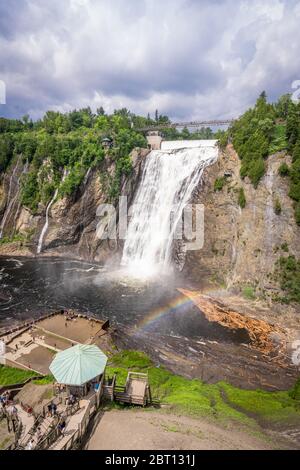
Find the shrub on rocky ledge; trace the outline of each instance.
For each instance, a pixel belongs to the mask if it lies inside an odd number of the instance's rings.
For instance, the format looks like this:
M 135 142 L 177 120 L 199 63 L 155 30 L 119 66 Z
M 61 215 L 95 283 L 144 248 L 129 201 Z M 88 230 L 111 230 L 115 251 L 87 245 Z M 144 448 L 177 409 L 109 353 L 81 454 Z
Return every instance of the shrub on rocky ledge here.
M 220 191 L 221 191 L 226 183 L 226 178 L 224 177 L 219 177 L 221 178 L 217 178 L 214 183 L 214 190 L 215 192 Z
M 246 204 L 246 199 L 244 191 L 244 189 L 242 188 L 239 189 L 238 199 L 238 203 L 241 208 L 245 208 Z
M 300 260 L 296 259 L 295 255 L 291 255 L 287 257 L 280 257 L 276 264 L 275 274 L 275 278 L 277 278 L 284 293 L 284 295 L 278 299 L 285 303 L 296 302 L 300 302 Z
M 298 401 L 300 406 L 300 377 L 292 389 L 289 394 L 291 397 L 292 398 Z
M 276 215 L 280 215 L 282 210 L 281 203 L 278 197 L 274 200 L 274 201 L 273 205 L 274 211 Z
M 284 162 L 283 162 L 280 166 L 278 170 L 279 175 L 284 177 L 285 176 L 289 176 L 290 170 L 288 165 Z

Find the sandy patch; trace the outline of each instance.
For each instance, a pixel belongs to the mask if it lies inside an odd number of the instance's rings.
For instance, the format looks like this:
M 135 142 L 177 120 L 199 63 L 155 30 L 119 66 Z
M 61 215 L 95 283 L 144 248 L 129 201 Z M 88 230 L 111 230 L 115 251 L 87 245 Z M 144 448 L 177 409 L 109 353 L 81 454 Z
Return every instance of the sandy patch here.
M 104 413 L 100 421 L 95 427 L 86 448 L 90 450 L 153 450 L 157 449 L 166 450 L 191 450 L 234 449 L 238 450 L 247 449 L 271 449 L 272 445 L 262 438 L 231 427 L 225 428 L 201 419 L 166 414 L 159 411 L 113 410 Z

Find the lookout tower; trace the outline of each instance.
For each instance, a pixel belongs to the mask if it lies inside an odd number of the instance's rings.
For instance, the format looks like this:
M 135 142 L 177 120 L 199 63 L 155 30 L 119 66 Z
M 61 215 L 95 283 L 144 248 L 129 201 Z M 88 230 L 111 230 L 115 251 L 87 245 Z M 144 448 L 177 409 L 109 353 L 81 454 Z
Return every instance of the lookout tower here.
M 162 140 L 163 140 L 159 131 L 148 131 L 146 139 L 147 137 L 148 147 L 152 150 L 160 150 Z

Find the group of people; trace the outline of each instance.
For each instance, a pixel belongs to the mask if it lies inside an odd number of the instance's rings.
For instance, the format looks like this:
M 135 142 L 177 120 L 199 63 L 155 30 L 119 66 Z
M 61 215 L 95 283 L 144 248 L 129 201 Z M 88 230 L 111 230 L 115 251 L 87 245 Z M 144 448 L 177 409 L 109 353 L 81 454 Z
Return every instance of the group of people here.
M 0 415 L 4 417 L 6 417 L 8 430 L 9 432 L 14 431 L 12 432 L 17 432 L 19 419 L 18 412 L 18 410 L 14 403 L 10 399 L 10 393 L 9 391 L 5 391 L 0 397 Z
M 52 402 L 47 406 L 48 410 L 48 416 L 49 416 L 53 417 L 57 415 L 57 405 L 53 402 Z
M 77 401 L 77 397 L 75 395 L 71 394 L 66 398 L 66 405 L 69 406 L 74 405 Z
M 2 395 L 0 395 L 0 407 L 1 415 L 7 414 L 6 413 L 7 406 L 10 404 L 10 392 L 8 391 L 4 391 Z
M 69 326 L 68 325 L 68 321 L 75 319 L 76 317 L 73 312 L 65 311 L 64 313 L 65 323 L 65 327 Z
M 55 388 L 55 393 L 58 394 L 65 392 L 66 388 L 66 385 L 64 384 L 56 383 L 54 384 Z

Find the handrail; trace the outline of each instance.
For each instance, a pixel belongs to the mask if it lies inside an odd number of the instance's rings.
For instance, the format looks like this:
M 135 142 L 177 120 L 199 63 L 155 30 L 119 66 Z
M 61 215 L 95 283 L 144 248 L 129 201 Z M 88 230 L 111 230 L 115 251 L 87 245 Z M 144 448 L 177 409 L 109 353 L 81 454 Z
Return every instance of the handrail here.
M 151 131 L 163 129 L 168 128 L 174 128 L 181 127 L 179 128 L 188 127 L 186 128 L 193 127 L 199 127 L 215 125 L 226 125 L 230 124 L 235 121 L 233 120 L 235 119 L 225 119 L 221 120 L 212 120 L 200 121 L 182 122 L 178 122 L 170 123 L 172 122 L 161 124 L 152 125 L 145 127 L 139 128 L 135 128 L 133 129 L 140 132 L 145 131 Z
M 57 405 L 61 404 L 62 402 L 62 397 L 60 396 L 56 396 L 50 400 L 44 405 L 43 404 L 42 413 L 45 418 L 46 412 L 46 407 L 47 409 L 49 405 L 53 403 Z M 57 402 L 55 401 L 58 400 Z
M 39 442 L 37 444 L 34 450 L 42 450 L 45 448 L 49 448 L 50 445 L 55 442 L 55 441 L 58 437 L 60 432 L 58 426 L 58 425 L 53 429 Z M 44 444 L 46 443 L 46 445 L 44 448 Z
M 79 401 L 76 401 L 74 404 L 70 405 L 68 405 L 66 409 L 63 413 L 64 414 L 67 416 L 69 416 L 73 414 L 80 409 L 80 405 Z

